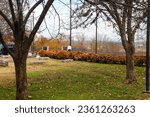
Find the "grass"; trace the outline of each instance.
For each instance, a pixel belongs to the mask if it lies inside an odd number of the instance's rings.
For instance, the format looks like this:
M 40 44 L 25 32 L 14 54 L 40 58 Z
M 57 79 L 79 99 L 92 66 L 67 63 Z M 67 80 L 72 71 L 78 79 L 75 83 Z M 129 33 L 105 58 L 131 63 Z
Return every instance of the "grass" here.
M 122 100 L 120 99 L 127 100 L 135 100 L 139 99 L 141 100 L 146 99 L 150 99 L 150 95 L 142 93 L 143 90 L 144 92 L 145 86 L 145 68 L 140 67 L 136 67 L 136 72 L 139 85 L 135 86 L 131 86 L 124 83 L 125 71 L 125 66 L 123 65 L 116 65 L 102 64 L 83 62 L 76 61 L 67 63 L 64 63 L 59 60 L 52 60 L 54 59 L 47 60 L 47 64 L 35 65 L 29 63 L 31 63 L 38 60 L 33 59 L 29 59 L 28 62 L 28 91 L 30 99 L 37 100 L 66 100 L 64 99 L 73 100 Z M 15 88 L 14 71 L 13 71 L 5 75 L 1 70 L 0 75 L 0 99 L 15 99 Z M 13 69 L 13 64 L 11 63 L 9 67 L 7 69 Z M 7 68 L 0 68 L 0 70 L 6 69 Z

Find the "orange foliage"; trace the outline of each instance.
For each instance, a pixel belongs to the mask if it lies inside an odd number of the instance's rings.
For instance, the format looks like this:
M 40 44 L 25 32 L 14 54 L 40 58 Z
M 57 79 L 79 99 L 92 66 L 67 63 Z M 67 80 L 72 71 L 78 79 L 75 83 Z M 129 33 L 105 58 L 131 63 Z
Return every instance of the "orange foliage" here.
M 76 52 L 60 51 L 56 51 L 52 50 L 54 51 L 41 51 L 39 52 L 40 56 L 48 57 L 56 59 L 72 59 L 82 61 L 93 62 L 98 63 L 113 64 L 126 64 L 126 57 L 124 56 L 114 56 L 111 54 L 98 54 L 92 53 L 80 52 Z M 135 63 L 135 65 L 139 66 L 143 66 L 145 63 L 145 56 L 136 56 L 134 57 Z
M 56 39 L 49 39 L 45 37 L 41 36 L 41 37 L 37 39 L 37 42 L 36 40 L 34 45 L 36 49 L 40 49 L 41 51 L 42 47 L 43 47 L 47 46 L 45 47 L 49 46 L 50 49 L 56 50 L 60 50 L 62 46 L 62 44 L 60 40 Z
M 42 49 L 43 46 L 48 46 L 48 42 L 49 42 L 48 38 L 41 36 L 41 37 L 37 39 L 38 40 L 34 42 L 34 47 L 37 49 Z
M 4 41 L 7 43 L 10 42 L 14 42 L 14 40 L 12 36 L 11 35 L 7 35 L 4 37 Z

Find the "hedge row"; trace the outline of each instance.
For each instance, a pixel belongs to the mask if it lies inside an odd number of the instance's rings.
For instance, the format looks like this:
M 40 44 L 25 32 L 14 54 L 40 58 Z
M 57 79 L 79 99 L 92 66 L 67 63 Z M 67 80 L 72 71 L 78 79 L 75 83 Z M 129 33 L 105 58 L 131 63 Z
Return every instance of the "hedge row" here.
M 50 50 L 52 51 L 41 51 L 39 52 L 40 56 L 44 57 L 48 57 L 56 59 L 72 59 L 82 61 L 93 62 L 98 63 L 113 64 L 126 64 L 126 57 L 124 56 L 114 56 L 111 54 L 98 54 L 92 53 L 76 52 L 71 52 L 59 50 L 60 51 L 54 51 Z M 137 66 L 141 66 L 145 65 L 145 56 L 136 56 L 134 57 L 135 65 Z

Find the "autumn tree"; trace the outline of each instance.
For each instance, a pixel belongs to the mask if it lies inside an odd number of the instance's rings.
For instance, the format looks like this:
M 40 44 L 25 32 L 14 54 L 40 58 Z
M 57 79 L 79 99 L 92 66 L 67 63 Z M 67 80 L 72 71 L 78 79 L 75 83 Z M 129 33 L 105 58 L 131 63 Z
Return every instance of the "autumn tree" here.
M 26 63 L 27 57 L 29 49 L 34 39 L 34 37 L 41 24 L 52 4 L 54 0 L 33 0 L 32 3 L 34 4 L 30 7 L 28 7 L 30 3 L 31 1 L 29 0 L 5 0 L 9 7 L 10 15 L 5 13 L 5 9 L 2 7 L 0 7 L 0 19 L 4 19 L 0 23 L 1 26 L 4 23 L 6 23 L 11 31 L 14 39 L 14 52 L 10 51 L 7 47 L 5 42 L 4 39 L 5 32 L 0 28 L 0 41 L 7 50 L 12 57 L 14 62 L 16 75 L 16 99 L 27 99 L 27 82 Z M 26 33 L 26 29 L 27 23 L 32 13 L 41 3 L 43 10 L 42 8 L 40 16 L 38 19 L 30 34 L 28 34 Z M 28 8 L 28 12 L 26 9 Z
M 83 4 L 84 5 L 82 5 L 76 9 L 75 15 L 77 20 L 76 19 L 76 23 L 77 27 L 83 25 L 84 27 L 88 25 L 93 24 L 98 18 L 102 18 L 104 21 L 111 22 L 113 26 L 116 30 L 116 32 L 120 35 L 122 44 L 126 54 L 126 83 L 132 84 L 136 84 L 137 82 L 137 80 L 135 76 L 134 59 L 135 51 L 135 36 L 136 32 L 145 21 L 147 14 L 147 9 L 146 11 L 147 4 L 147 0 L 81 0 Z M 97 14 L 96 12 L 97 10 Z
M 43 46 L 48 46 L 49 40 L 49 39 L 43 36 L 39 36 L 41 37 L 38 37 L 34 43 L 34 48 L 37 50 L 42 49 Z
M 50 39 L 43 36 L 39 36 L 41 37 L 38 37 L 34 43 L 34 46 L 36 50 L 40 50 L 44 47 L 49 47 L 49 49 L 54 50 L 61 50 L 61 49 L 63 45 L 63 39 L 59 39 L 55 38 Z
M 51 39 L 49 42 L 49 48 L 53 50 L 61 50 L 61 49 L 63 45 L 63 41 L 59 39 Z

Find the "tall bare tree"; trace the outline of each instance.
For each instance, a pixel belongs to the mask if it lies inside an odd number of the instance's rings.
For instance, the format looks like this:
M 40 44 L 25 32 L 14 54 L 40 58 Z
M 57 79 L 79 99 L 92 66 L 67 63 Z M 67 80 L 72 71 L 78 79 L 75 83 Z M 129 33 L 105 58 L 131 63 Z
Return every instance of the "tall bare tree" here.
M 4 35 L 5 35 L 4 31 L 0 28 L 0 41 L 7 50 L 12 57 L 15 65 L 16 79 L 16 99 L 27 99 L 27 78 L 26 67 L 26 63 L 28 52 L 35 35 L 41 24 L 51 6 L 54 1 L 54 0 L 34 0 L 31 2 L 35 4 L 29 8 L 28 13 L 25 9 L 29 3 L 30 2 L 32 1 L 28 0 L 5 0 L 9 7 L 10 15 L 5 13 L 4 7 L 0 7 L 0 19 L 3 19 L 3 23 L 1 20 L 0 25 L 1 25 L 4 23 L 6 23 L 11 31 L 13 36 L 15 45 L 14 46 L 14 52 L 10 51 L 7 47 L 5 42 L 4 41 Z M 26 34 L 26 28 L 28 20 L 32 13 L 41 3 L 43 5 L 43 9 L 38 20 L 37 21 L 30 34 Z
M 138 30 L 143 22 L 144 24 L 147 14 L 147 0 L 82 0 L 80 1 L 84 4 L 77 8 L 77 9 L 75 13 L 76 17 L 76 22 L 78 26 L 77 27 L 82 25 L 86 26 L 93 23 L 100 17 L 104 19 L 105 21 L 110 22 L 111 22 L 113 26 L 121 37 L 122 44 L 126 54 L 126 82 L 130 84 L 136 84 L 137 82 L 135 75 L 134 61 L 135 49 L 135 34 L 137 30 L 137 28 Z M 96 8 L 98 11 L 97 15 L 96 12 Z

